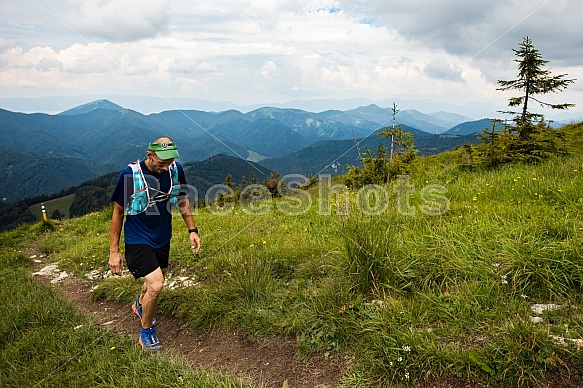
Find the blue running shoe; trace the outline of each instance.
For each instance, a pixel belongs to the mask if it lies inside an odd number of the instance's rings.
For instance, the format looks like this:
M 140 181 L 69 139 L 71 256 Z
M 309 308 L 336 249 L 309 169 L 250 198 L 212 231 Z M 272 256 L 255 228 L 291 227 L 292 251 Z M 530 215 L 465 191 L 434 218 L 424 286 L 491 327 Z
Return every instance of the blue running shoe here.
M 132 306 L 132 308 L 133 312 L 140 318 L 140 322 L 142 322 L 142 306 L 139 302 L 139 294 Z M 151 326 L 153 327 L 157 325 L 157 319 L 154 317 L 153 317 Z
M 139 343 L 145 351 L 157 351 L 162 349 L 162 345 L 157 338 L 156 333 L 156 327 L 152 327 L 148 329 L 142 328 L 140 334 Z

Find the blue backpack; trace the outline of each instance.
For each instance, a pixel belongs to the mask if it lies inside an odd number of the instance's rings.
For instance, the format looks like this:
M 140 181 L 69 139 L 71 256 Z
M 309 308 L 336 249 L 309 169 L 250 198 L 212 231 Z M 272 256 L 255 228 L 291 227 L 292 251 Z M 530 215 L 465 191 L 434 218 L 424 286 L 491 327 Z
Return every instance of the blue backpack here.
M 177 197 L 181 186 L 178 180 L 178 170 L 175 161 L 170 165 L 168 170 L 170 175 L 171 182 L 171 186 L 168 193 L 162 192 L 154 197 L 151 196 L 143 173 L 140 166 L 140 161 L 138 160 L 129 164 L 132 170 L 134 188 L 134 192 L 130 198 L 125 210 L 127 215 L 134 215 L 142 213 L 149 207 L 153 205 L 157 202 L 169 200 L 172 206 L 177 203 Z

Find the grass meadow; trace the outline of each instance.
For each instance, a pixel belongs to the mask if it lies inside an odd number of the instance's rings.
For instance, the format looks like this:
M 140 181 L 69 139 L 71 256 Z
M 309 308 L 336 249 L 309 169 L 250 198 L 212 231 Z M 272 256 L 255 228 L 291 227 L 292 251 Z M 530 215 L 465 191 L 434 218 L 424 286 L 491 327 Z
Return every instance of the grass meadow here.
M 336 183 L 321 182 L 299 196 L 222 209 L 202 207 L 195 212 L 204 248 L 193 256 L 181 216 L 175 214 L 169 279 L 191 278 L 194 286 L 163 289 L 158 306 L 162 313 L 183 317 L 188 326 L 201 330 L 222 329 L 237 330 L 254 339 L 276 334 L 296 336 L 302 357 L 318 354 L 351 358 L 351 368 L 342 380 L 342 387 L 408 386 L 442 377 L 472 381 L 488 386 L 536 386 L 556 377 L 580 374 L 583 369 L 583 256 L 583 159 L 578 141 L 583 130 L 582 124 L 568 127 L 574 154 L 535 165 L 517 164 L 493 171 L 460 171 L 454 151 L 420 160 L 415 173 L 394 183 L 357 192 L 342 190 Z M 204 382 L 197 386 L 243 386 L 236 380 L 190 369 L 176 360 L 144 354 L 127 340 L 100 330 L 49 289 L 35 285 L 27 272 L 30 265 L 24 249 L 35 241 L 63 269 L 81 276 L 92 270 L 107 271 L 110 210 L 56 223 L 53 231 L 44 231 L 42 223 L 1 234 L 3 252 L 0 256 L 3 304 L 0 310 L 7 323 L 0 332 L 0 380 L 16 385 L 52 386 L 78 376 L 90 385 L 120 386 L 111 371 L 123 376 L 121 387 L 137 383 L 176 387 L 176 377 Z M 125 277 L 97 281 L 93 297 L 131 303 L 142 283 Z M 533 304 L 554 304 L 560 307 L 534 314 Z M 157 373 L 139 374 L 154 359 Z M 69 329 L 83 323 L 81 331 Z

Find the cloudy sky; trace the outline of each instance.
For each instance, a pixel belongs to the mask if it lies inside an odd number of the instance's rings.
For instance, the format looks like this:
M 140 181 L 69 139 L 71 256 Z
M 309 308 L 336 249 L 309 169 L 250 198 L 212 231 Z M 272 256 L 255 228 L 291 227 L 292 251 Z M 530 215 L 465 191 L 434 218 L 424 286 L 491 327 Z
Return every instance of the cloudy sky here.
M 516 94 L 496 91 L 497 80 L 517 78 L 514 51 L 525 36 L 529 36 L 552 72 L 577 79 L 565 92 L 542 98 L 550 102 L 579 104 L 574 112 L 583 111 L 583 47 L 581 20 L 583 2 L 576 0 L 307 0 L 204 0 L 0 0 L 0 97 L 95 96 L 135 95 L 160 98 L 160 110 L 168 110 L 170 98 L 180 97 L 227 101 L 242 106 L 304 100 L 365 98 L 375 101 L 408 100 L 403 109 L 428 110 L 421 100 L 460 105 L 473 103 L 504 110 L 509 97 Z

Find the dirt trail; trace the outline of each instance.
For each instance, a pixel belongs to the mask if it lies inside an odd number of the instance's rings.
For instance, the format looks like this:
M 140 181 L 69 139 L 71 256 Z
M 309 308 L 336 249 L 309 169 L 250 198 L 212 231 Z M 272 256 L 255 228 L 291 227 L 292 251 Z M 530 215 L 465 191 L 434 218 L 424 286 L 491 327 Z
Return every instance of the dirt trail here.
M 294 338 L 271 337 L 260 341 L 252 341 L 237 333 L 229 332 L 202 333 L 186 328 L 182 320 L 168 316 L 158 316 L 159 322 L 157 328 L 158 337 L 164 346 L 164 352 L 171 352 L 185 359 L 194 367 L 209 367 L 219 371 L 228 371 L 258 386 L 281 388 L 286 380 L 290 388 L 332 388 L 338 386 L 341 377 L 348 367 L 348 361 L 340 362 L 330 358 L 315 357 L 309 360 L 301 360 L 296 355 L 297 349 Z M 74 303 L 82 311 L 95 317 L 101 326 L 109 330 L 135 337 L 137 346 L 137 337 L 140 326 L 138 317 L 132 313 L 130 305 L 123 305 L 113 302 L 94 302 L 91 297 L 91 283 L 83 279 L 70 276 L 51 284 L 55 277 L 38 275 L 34 278 L 42 283 L 56 288 L 66 298 Z M 48 257 L 32 250 L 31 256 L 34 260 L 34 272 L 38 271 L 48 265 Z

